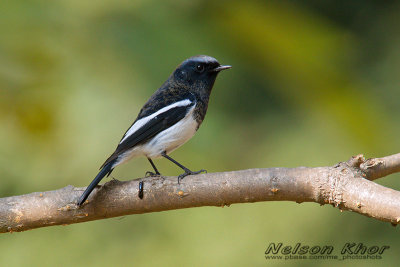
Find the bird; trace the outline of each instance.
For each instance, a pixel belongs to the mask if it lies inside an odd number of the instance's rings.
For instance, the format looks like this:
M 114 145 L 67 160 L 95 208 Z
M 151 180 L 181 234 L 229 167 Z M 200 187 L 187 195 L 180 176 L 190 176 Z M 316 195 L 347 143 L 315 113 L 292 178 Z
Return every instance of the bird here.
M 197 55 L 184 60 L 161 86 L 149 99 L 143 106 L 134 122 L 127 130 L 118 144 L 115 150 L 102 165 L 99 172 L 78 200 L 77 205 L 81 206 L 87 199 L 92 191 L 105 176 L 109 176 L 115 167 L 135 157 L 146 156 L 154 171 L 155 172 L 146 172 L 146 176 L 161 176 L 152 159 L 164 157 L 185 171 L 178 176 L 178 183 L 188 175 L 196 175 L 206 170 L 192 171 L 172 158 L 168 154 L 176 149 L 192 138 L 202 123 L 207 111 L 210 95 L 217 76 L 221 71 L 232 68 L 228 65 L 221 65 L 215 58 L 204 55 Z

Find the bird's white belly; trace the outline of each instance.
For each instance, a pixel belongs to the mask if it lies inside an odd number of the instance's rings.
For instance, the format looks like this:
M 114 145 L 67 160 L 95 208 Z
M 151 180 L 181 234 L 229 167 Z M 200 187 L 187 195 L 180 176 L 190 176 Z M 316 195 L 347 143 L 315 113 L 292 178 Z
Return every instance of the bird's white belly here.
M 198 125 L 197 121 L 193 117 L 193 113 L 195 106 L 193 106 L 182 120 L 165 130 L 161 132 L 154 137 L 150 139 L 150 141 L 144 144 L 136 146 L 132 149 L 126 152 L 119 157 L 120 159 L 116 165 L 119 165 L 125 162 L 134 157 L 141 156 L 145 156 L 149 158 L 155 158 L 160 157 L 162 152 L 170 153 L 189 140 L 195 133 L 197 129 Z
M 165 130 L 158 134 L 147 143 L 143 145 L 143 153 L 148 157 L 152 158 L 161 156 L 161 153 L 165 151 L 169 153 L 185 143 L 195 134 L 198 124 L 193 117 L 193 113 L 195 106 L 193 106 L 182 120 Z

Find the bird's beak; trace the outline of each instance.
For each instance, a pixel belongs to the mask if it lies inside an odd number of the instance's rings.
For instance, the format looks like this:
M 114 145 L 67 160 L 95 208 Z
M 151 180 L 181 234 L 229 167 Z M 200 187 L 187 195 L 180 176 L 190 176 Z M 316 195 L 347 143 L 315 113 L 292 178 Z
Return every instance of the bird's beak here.
M 232 66 L 226 65 L 221 65 L 217 67 L 212 70 L 214 72 L 218 72 L 223 70 L 232 68 Z

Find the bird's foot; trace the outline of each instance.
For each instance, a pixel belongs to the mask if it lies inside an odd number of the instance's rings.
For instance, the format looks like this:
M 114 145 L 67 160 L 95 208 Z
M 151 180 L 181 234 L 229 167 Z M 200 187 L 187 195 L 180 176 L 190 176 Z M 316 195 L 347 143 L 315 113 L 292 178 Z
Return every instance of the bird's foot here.
M 115 181 L 119 182 L 120 181 L 113 176 L 111 176 L 111 178 L 114 182 Z M 99 187 L 102 185 L 98 185 L 95 187 Z
M 150 171 L 148 171 L 145 173 L 145 177 L 151 177 L 160 176 L 162 175 L 158 172 L 155 173 Z
M 203 169 L 202 169 L 198 171 L 192 171 L 188 169 L 185 169 L 185 173 L 182 174 L 178 176 L 178 184 L 180 184 L 180 181 L 185 177 L 189 175 L 195 175 L 205 172 L 203 173 L 207 173 L 207 171 Z

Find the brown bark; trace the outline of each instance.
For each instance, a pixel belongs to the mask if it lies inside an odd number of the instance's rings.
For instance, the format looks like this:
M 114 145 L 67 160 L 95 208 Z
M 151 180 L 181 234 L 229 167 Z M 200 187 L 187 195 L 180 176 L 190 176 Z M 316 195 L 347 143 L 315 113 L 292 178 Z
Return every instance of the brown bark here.
M 94 190 L 87 202 L 80 209 L 74 204 L 85 188 L 77 188 L 70 186 L 54 191 L 38 192 L 25 195 L 0 198 L 0 233 L 21 231 L 54 225 L 63 225 L 120 216 L 134 214 L 204 206 L 223 206 L 235 203 L 242 203 L 264 201 L 279 201 L 314 202 L 321 204 L 330 204 L 342 210 L 350 210 L 376 219 L 394 224 L 400 223 L 400 192 L 377 184 L 371 181 L 392 173 L 400 171 L 400 153 L 388 157 L 365 160 L 361 154 L 331 167 L 306 168 L 308 167 L 255 169 L 218 173 L 201 174 L 187 177 L 178 185 L 176 177 L 152 177 L 122 182 L 116 180 L 112 180 Z M 140 181 L 144 182 L 143 200 L 138 197 L 138 186 Z

